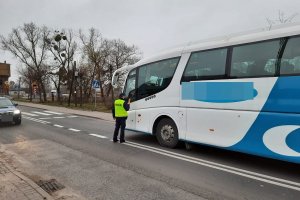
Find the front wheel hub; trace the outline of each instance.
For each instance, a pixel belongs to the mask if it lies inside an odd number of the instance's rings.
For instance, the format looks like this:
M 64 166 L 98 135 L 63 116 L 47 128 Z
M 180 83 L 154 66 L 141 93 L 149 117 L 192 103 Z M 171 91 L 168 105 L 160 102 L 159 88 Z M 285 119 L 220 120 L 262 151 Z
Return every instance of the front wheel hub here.
M 170 142 L 174 137 L 175 136 L 174 132 L 174 128 L 173 130 L 172 126 L 168 125 L 166 125 L 162 127 L 161 131 L 161 135 L 163 140 L 166 141 Z

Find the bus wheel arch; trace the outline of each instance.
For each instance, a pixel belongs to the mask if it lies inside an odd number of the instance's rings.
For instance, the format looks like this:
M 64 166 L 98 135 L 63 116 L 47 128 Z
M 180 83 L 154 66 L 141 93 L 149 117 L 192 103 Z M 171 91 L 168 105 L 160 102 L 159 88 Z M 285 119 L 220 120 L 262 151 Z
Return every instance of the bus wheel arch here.
M 179 137 L 178 130 L 177 126 L 174 120 L 168 116 L 164 115 L 157 118 L 154 123 L 152 133 L 153 131 L 153 135 L 155 135 L 160 145 L 165 147 L 174 148 L 178 145 L 179 141 Z

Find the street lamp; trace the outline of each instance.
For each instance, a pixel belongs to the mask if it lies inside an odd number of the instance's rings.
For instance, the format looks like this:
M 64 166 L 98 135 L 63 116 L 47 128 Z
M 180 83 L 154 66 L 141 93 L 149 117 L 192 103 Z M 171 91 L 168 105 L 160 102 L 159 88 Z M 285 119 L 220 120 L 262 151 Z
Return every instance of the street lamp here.
M 19 76 L 19 80 L 18 89 L 18 100 L 20 97 L 20 88 L 21 76 Z

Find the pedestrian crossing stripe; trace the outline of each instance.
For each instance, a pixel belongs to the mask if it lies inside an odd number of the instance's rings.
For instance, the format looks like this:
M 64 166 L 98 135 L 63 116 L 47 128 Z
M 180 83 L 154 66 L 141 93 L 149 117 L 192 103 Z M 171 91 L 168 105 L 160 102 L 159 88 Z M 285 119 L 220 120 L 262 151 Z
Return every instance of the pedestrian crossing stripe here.
M 75 118 L 79 116 L 74 115 L 70 115 L 72 116 L 68 116 L 68 118 Z
M 52 114 L 61 115 L 63 115 L 63 113 L 56 112 L 50 111 L 44 111 L 44 112 Z
M 63 113 L 61 113 L 49 111 L 40 112 L 36 111 L 30 111 L 33 113 L 25 112 L 22 111 L 22 114 L 35 117 L 36 116 L 43 115 L 43 116 L 58 115 L 63 115 Z
M 39 116 L 36 114 L 25 112 L 21 111 L 23 112 L 21 113 L 29 116 Z
M 66 113 L 62 113 L 51 111 L 46 110 L 44 111 L 40 111 L 42 112 L 37 111 L 23 112 L 22 110 L 22 114 L 25 116 L 34 117 L 42 116 L 40 117 L 43 117 L 38 119 L 49 119 L 53 118 L 57 119 L 70 118 L 75 118 L 79 117 L 75 115 L 71 115 L 65 114 L 68 116 L 62 116 L 52 117 L 50 118 L 51 115 L 63 115 Z
M 50 117 L 47 117 L 43 118 L 38 118 L 41 120 L 47 120 L 52 118 Z
M 34 111 L 33 112 L 33 113 L 47 116 L 53 115 L 51 114 L 42 112 Z

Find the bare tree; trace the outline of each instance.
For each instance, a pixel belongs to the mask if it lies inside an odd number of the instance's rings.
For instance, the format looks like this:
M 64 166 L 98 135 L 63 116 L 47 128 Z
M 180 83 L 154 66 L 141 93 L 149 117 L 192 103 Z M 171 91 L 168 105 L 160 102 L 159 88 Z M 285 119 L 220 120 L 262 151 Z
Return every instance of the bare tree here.
M 29 68 L 19 68 L 18 72 L 22 77 L 23 82 L 27 85 L 28 85 L 29 91 L 28 90 L 29 94 L 29 98 L 31 102 L 32 100 L 33 92 L 32 88 L 33 84 L 35 81 L 36 79 L 37 81 L 37 76 L 33 70 Z
M 9 89 L 11 90 L 15 88 L 16 87 L 16 83 L 13 81 L 9 81 Z
M 82 59 L 80 63 L 79 61 L 78 70 L 79 71 L 78 75 L 79 81 L 78 79 L 79 84 L 80 94 L 80 105 L 82 106 L 83 103 L 87 101 L 91 91 L 91 85 L 92 81 L 94 78 L 93 74 L 94 70 L 93 68 L 93 64 L 89 63 L 85 63 Z
M 72 63 L 74 59 L 75 53 L 77 49 L 77 44 L 74 38 L 74 34 L 72 30 L 68 30 L 67 32 L 63 31 L 62 32 L 56 31 L 52 38 L 48 38 L 46 39 L 48 46 L 48 50 L 50 51 L 54 61 L 51 68 L 52 69 L 51 78 L 54 84 L 57 91 L 57 100 L 61 103 L 61 87 L 62 81 L 67 83 L 70 89 L 68 104 L 70 106 L 71 97 L 73 93 L 74 75 L 74 71 Z
M 28 84 L 32 95 L 31 87 L 33 82 L 37 83 L 40 93 L 43 97 L 40 95 L 40 101 L 47 101 L 46 88 L 50 86 L 50 78 L 57 90 L 58 96 L 58 101 L 61 101 L 61 85 L 63 82 L 68 85 L 69 95 L 68 105 L 70 105 L 71 97 L 74 95 L 73 90 L 77 83 L 75 80 L 75 70 L 79 76 L 81 100 L 82 98 L 82 91 L 88 98 L 91 94 L 91 82 L 94 78 L 99 80 L 102 99 L 104 103 L 108 96 L 114 97 L 114 91 L 111 85 L 111 79 L 114 71 L 126 65 L 132 64 L 136 62 L 141 58 L 141 54 L 136 46 L 132 45 L 128 45 L 123 41 L 119 39 L 115 40 L 104 39 L 98 30 L 91 28 L 86 36 L 81 30 L 79 33 L 82 44 L 82 51 L 81 60 L 78 64 L 78 69 L 75 68 L 74 59 L 77 49 L 77 44 L 72 30 L 55 32 L 53 35 L 47 27 L 39 27 L 33 23 L 23 24 L 23 27 L 14 28 L 8 37 L 0 36 L 1 48 L 13 54 L 20 62 L 22 66 L 19 71 L 24 78 L 24 83 Z M 119 79 L 120 82 L 124 81 L 126 79 Z
M 126 65 L 134 63 L 141 59 L 141 54 L 136 46 L 132 45 L 132 46 L 125 44 L 125 42 L 119 39 L 112 40 L 104 39 L 96 29 L 92 28 L 89 31 L 89 36 L 87 37 L 80 31 L 80 37 L 83 44 L 83 52 L 88 62 L 92 68 L 89 75 L 91 79 L 97 78 L 100 82 L 100 88 L 102 100 L 105 102 L 107 98 L 110 94 L 113 99 L 114 97 L 114 92 L 111 85 L 111 79 L 114 71 Z M 88 93 L 91 94 L 91 92 Z
M 25 67 L 29 69 L 35 73 L 36 77 L 35 77 L 43 94 L 43 100 L 40 94 L 40 101 L 47 101 L 46 94 L 45 82 L 47 78 L 48 70 L 44 63 L 46 59 L 46 48 L 47 44 L 45 40 L 48 37 L 49 33 L 48 29 L 45 27 L 39 27 L 33 23 L 25 23 L 22 27 L 14 28 L 7 38 L 0 36 L 1 44 L 1 48 L 6 51 L 8 51 L 14 55 L 21 63 L 25 65 Z
M 269 18 L 266 18 L 266 20 L 268 24 L 268 29 L 271 30 L 273 26 L 274 25 L 278 24 L 282 24 L 291 23 L 298 14 L 299 13 L 294 13 L 289 16 L 286 16 L 284 12 L 280 10 L 278 10 L 278 19 L 273 20 Z
M 116 70 L 126 65 L 130 65 L 135 63 L 141 59 L 142 54 L 136 46 L 134 45 L 129 46 L 123 41 L 119 39 L 115 40 L 106 40 L 105 45 L 106 43 L 106 48 L 109 53 L 108 59 L 105 66 L 103 66 L 103 72 L 104 84 L 107 88 L 106 92 L 106 96 L 109 96 L 110 93 L 111 95 L 112 100 L 114 99 L 115 95 L 114 96 L 114 91 L 111 84 L 112 76 L 115 70 Z M 120 82 L 123 79 L 119 79 Z
M 83 53 L 87 59 L 87 61 L 92 69 L 89 74 L 89 79 L 93 80 L 94 79 L 99 79 L 100 83 L 100 89 L 102 100 L 105 101 L 104 91 L 102 79 L 102 66 L 105 65 L 106 59 L 108 56 L 109 51 L 106 51 L 104 44 L 104 40 L 98 30 L 91 28 L 90 30 L 89 28 L 89 33 L 88 37 L 85 36 L 81 30 L 80 33 L 80 37 L 83 44 Z M 92 94 L 91 93 L 92 88 L 90 83 L 88 95 Z

